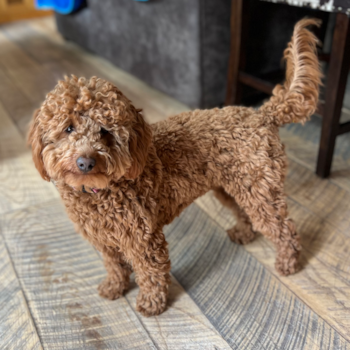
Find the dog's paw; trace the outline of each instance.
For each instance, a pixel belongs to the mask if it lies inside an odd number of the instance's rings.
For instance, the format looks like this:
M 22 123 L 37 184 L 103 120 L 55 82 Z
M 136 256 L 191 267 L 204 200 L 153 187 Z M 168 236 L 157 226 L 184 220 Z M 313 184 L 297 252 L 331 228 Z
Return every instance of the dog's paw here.
M 147 317 L 152 316 L 158 315 L 165 311 L 166 307 L 167 299 L 167 293 L 154 290 L 155 291 L 147 293 L 140 291 L 137 298 L 137 309 L 142 315 Z
M 122 296 L 127 287 L 124 283 L 120 283 L 119 281 L 114 281 L 107 278 L 98 286 L 98 291 L 100 296 L 107 299 L 112 300 L 118 299 L 118 298 Z
M 242 245 L 245 245 L 251 242 L 255 239 L 256 235 L 255 231 L 254 233 L 250 228 L 247 228 L 243 230 L 236 226 L 226 231 L 229 237 L 234 243 Z
M 298 260 L 298 254 L 295 254 L 290 257 L 282 256 L 277 256 L 275 264 L 275 267 L 278 273 L 283 276 L 287 276 L 295 273 L 299 271 L 300 270 L 300 266 Z

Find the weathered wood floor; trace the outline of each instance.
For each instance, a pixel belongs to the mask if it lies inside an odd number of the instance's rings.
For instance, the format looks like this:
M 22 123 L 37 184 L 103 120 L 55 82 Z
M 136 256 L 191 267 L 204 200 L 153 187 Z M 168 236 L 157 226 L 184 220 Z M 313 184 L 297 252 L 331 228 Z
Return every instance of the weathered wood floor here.
M 235 223 L 232 217 L 209 193 L 192 205 L 165 230 L 171 251 L 173 283 L 170 290 L 170 304 L 168 310 L 158 317 L 144 318 L 134 311 L 138 289 L 136 285 L 120 300 L 108 301 L 99 297 L 95 288 L 106 274 L 100 257 L 93 248 L 76 233 L 65 213 L 55 189 L 39 178 L 24 142 L 26 127 L 32 113 L 55 83 L 65 73 L 87 76 L 96 75 L 107 78 L 121 88 L 137 107 L 144 108 L 148 120 L 153 122 L 184 110 L 185 106 L 154 90 L 100 58 L 85 52 L 73 44 L 64 42 L 56 32 L 52 18 L 0 25 L 0 349 L 204 349 L 350 349 L 350 162 L 336 156 L 334 176 L 327 180 L 318 179 L 313 172 L 318 147 L 286 129 L 281 130 L 291 162 L 286 185 L 291 216 L 296 220 L 304 248 L 302 255 L 303 270 L 296 275 L 286 278 L 278 276 L 273 267 L 275 254 L 272 245 L 261 237 L 245 248 L 231 243 L 224 231 Z

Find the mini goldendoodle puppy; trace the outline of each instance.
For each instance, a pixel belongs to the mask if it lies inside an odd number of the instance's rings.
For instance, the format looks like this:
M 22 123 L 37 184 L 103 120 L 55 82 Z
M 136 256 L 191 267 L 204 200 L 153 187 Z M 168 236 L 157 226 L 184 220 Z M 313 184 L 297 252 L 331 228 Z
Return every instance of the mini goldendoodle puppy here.
M 287 159 L 278 132 L 279 126 L 293 122 L 305 122 L 316 110 L 321 75 L 316 54 L 317 39 L 305 27 L 317 24 L 316 20 L 306 19 L 296 24 L 291 42 L 285 52 L 287 64 L 286 83 L 274 89 L 272 98 L 259 109 L 236 107 L 186 112 L 150 126 L 144 120 L 141 112 L 111 83 L 94 77 L 89 80 L 73 76 L 58 83 L 35 114 L 30 129 L 29 138 L 36 167 L 45 180 L 54 182 L 58 189 L 76 229 L 102 253 L 107 271 L 107 277 L 99 287 L 100 296 L 115 300 L 127 289 L 131 272 L 135 271 L 140 290 L 137 300 L 137 308 L 144 316 L 157 315 L 165 311 L 170 280 L 170 264 L 167 246 L 162 229 L 196 199 L 210 190 L 214 190 L 218 198 L 233 211 L 237 218 L 237 225 L 227 232 L 232 241 L 242 244 L 250 243 L 258 230 L 274 243 L 277 251 L 276 268 L 281 275 L 288 275 L 297 271 L 300 245 L 293 221 L 288 216 L 284 187 L 287 165 Z

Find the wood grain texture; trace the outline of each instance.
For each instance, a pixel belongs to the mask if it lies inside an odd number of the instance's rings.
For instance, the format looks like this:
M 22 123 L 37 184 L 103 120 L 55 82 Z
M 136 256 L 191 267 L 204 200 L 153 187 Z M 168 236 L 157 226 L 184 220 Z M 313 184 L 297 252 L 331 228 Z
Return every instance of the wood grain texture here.
M 12 41 L 8 34 L 7 36 L 4 27 L 8 28 L 9 25 L 0 28 L 0 44 L 1 48 L 0 59 L 0 68 L 4 70 L 20 90 L 32 104 L 33 108 L 37 108 L 44 98 L 47 92 L 53 88 L 56 82 L 56 80 L 50 71 L 30 56 L 23 50 L 21 48 L 18 42 Z M 13 23 L 11 32 L 19 26 Z
M 325 181 L 314 175 L 312 171 L 302 167 L 297 163 L 293 161 L 290 161 L 288 175 L 285 188 L 289 197 L 302 206 L 306 208 L 331 225 L 336 227 L 347 236 L 350 237 L 350 193 L 335 183 L 329 181 Z
M 314 171 L 316 165 L 318 149 L 318 145 L 316 143 L 309 141 L 303 137 L 289 131 L 285 128 L 280 128 L 280 135 L 283 142 L 286 146 L 286 150 L 288 158 L 300 164 L 307 169 Z M 336 153 L 333 158 L 332 171 L 329 181 L 349 192 L 350 192 L 350 161 Z M 338 136 L 338 140 L 344 137 L 348 137 L 348 135 Z
M 309 170 L 294 162 L 290 162 L 290 170 L 286 185 L 290 215 L 295 221 L 302 240 L 303 249 L 301 259 L 303 270 L 296 275 L 285 278 L 278 275 L 274 268 L 275 250 L 271 243 L 262 237 L 243 247 L 251 254 L 307 305 L 326 321 L 346 339 L 350 341 L 350 320 L 349 316 L 350 304 L 350 262 L 349 254 L 350 244 L 349 235 L 350 197 L 348 192 L 328 181 L 321 180 Z M 235 220 L 230 211 L 222 207 L 212 195 L 208 194 L 197 201 L 198 205 L 224 229 L 228 229 L 234 226 Z
M 103 279 L 106 273 L 101 259 L 94 249 L 75 232 L 73 226 L 67 218 L 59 201 L 53 201 L 6 214 L 1 217 L 0 226 L 8 246 L 13 263 L 27 299 L 44 348 L 53 349 L 115 349 L 231 349 L 178 283 L 174 279 L 170 295 L 170 306 L 167 312 L 157 317 L 143 318 L 136 311 L 136 297 L 138 290 L 134 282 L 131 290 L 126 297 L 115 301 L 109 301 L 98 297 L 97 286 Z
M 0 321 L 0 349 L 13 350 L 21 349 L 26 350 L 38 350 L 42 349 L 41 343 L 35 327 L 19 282 L 13 268 L 11 259 L 9 256 L 1 235 L 0 236 Z
M 6 112 L 0 102 L 0 193 L 0 213 L 26 207 L 26 206 L 38 203 L 54 198 L 58 198 L 58 193 L 52 184 L 43 181 L 34 166 L 31 156 L 31 151 L 25 146 L 25 141 Z
M 287 288 L 240 246 L 231 243 L 222 228 L 217 225 L 195 204 L 187 209 L 183 215 L 167 228 L 166 235 L 170 245 L 170 254 L 173 264 L 172 272 L 177 279 L 207 317 L 233 349 L 349 349 L 349 343 L 312 310 L 301 301 Z
M 0 102 L 7 113 L 12 119 L 16 124 L 17 127 L 24 137 L 26 134 L 28 125 L 33 113 L 33 106 L 28 99 L 22 92 L 4 69 L 0 69 Z
M 13 23 L 2 27 L 2 32 L 5 37 L 13 44 L 24 53 L 38 64 L 43 65 L 47 63 L 55 61 L 59 62 L 61 60 L 66 58 L 68 45 L 58 50 L 56 45 L 49 44 L 47 39 L 43 35 L 39 35 L 28 23 L 31 22 L 22 22 L 20 26 L 18 23 Z
M 96 289 L 99 282 L 103 279 L 105 272 L 103 265 L 94 249 L 75 232 L 72 225 L 68 220 L 59 202 L 51 202 L 6 214 L 1 217 L 0 228 L 9 250 L 13 264 L 29 304 L 30 311 L 36 324 L 43 347 L 47 349 L 110 349 L 114 348 L 131 349 L 155 349 L 154 345 L 142 326 L 134 312 L 124 298 L 112 302 L 99 297 Z
M 37 65 L 35 61 L 19 48 L 12 42 L 6 36 L 3 31 L 2 26 L 0 32 L 0 43 L 1 47 L 0 56 L 0 67 L 8 69 L 15 70 L 24 68 L 33 69 L 37 68 Z
M 172 282 L 169 293 L 168 304 L 169 306 L 165 313 L 159 316 L 147 318 L 141 316 L 140 320 L 146 329 L 158 349 L 178 350 L 179 349 L 218 349 L 222 350 L 231 348 L 214 327 L 175 278 L 172 275 Z M 125 296 L 134 309 L 136 309 L 136 298 L 138 290 L 135 288 Z

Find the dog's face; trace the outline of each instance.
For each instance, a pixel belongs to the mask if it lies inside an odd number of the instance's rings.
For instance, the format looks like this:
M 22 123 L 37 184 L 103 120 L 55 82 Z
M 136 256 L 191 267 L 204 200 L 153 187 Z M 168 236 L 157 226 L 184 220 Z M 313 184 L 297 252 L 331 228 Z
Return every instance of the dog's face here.
M 133 179 L 140 175 L 146 162 L 148 150 L 151 140 L 151 131 L 149 126 L 145 123 L 141 114 L 119 90 L 110 83 L 94 77 L 87 81 L 83 78 L 73 77 L 59 82 L 52 92 L 50 92 L 41 107 L 35 112 L 30 128 L 28 140 L 32 147 L 33 159 L 36 167 L 45 180 L 63 181 L 75 189 L 96 192 L 101 189 L 106 188 L 111 180 L 116 181 L 122 177 Z

